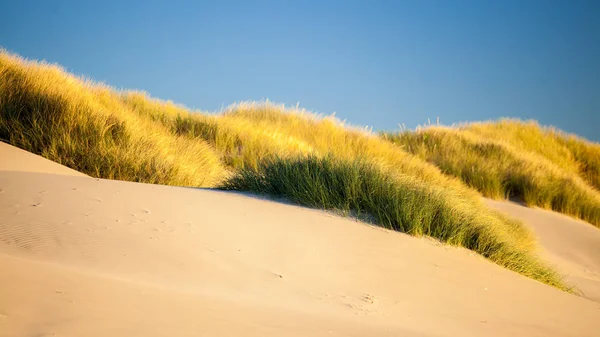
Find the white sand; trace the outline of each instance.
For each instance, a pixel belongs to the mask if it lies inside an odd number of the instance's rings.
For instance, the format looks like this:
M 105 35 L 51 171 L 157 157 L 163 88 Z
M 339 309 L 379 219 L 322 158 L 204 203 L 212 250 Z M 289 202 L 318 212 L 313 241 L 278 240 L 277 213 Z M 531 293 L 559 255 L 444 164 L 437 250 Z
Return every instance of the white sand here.
M 7 146 L 0 143 L 0 336 L 393 336 L 596 336 L 600 328 L 600 304 L 547 286 L 504 269 L 468 251 L 358 223 L 321 212 L 230 193 L 103 180 L 71 175 L 59 165 L 47 168 L 44 173 L 30 172 L 40 158 L 24 152 L 13 156 L 7 172 L 4 160 Z

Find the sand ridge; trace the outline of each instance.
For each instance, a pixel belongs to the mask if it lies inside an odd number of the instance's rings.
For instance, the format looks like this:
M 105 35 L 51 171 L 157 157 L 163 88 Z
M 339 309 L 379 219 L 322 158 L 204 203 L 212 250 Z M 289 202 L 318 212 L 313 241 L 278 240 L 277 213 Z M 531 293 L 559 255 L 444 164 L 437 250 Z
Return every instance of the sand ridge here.
M 600 327 L 600 304 L 547 286 L 502 268 L 469 251 L 367 225 L 323 212 L 232 193 L 104 180 L 81 176 L 34 172 L 23 170 L 0 171 L 0 322 L 0 336 L 344 336 L 595 336 Z M 28 154 L 25 166 L 39 157 Z
M 39 156 L 34 155 L 26 151 L 6 143 L 0 141 L 0 171 L 15 171 L 34 172 L 69 175 L 76 176 L 85 176 L 84 174 Z

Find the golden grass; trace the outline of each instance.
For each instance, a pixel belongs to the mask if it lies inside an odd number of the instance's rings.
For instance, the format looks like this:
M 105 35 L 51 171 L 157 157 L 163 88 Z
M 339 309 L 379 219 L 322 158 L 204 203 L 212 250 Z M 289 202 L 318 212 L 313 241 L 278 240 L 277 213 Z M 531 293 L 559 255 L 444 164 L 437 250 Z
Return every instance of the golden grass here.
M 200 140 L 193 142 L 184 137 L 173 136 L 169 129 L 148 119 L 142 118 L 133 110 L 121 103 L 121 95 L 110 88 L 68 75 L 58 66 L 25 61 L 8 53 L 0 53 L 0 138 L 7 142 L 90 175 L 103 178 L 162 184 L 203 186 L 212 186 L 224 176 L 225 171 L 212 147 Z
M 480 200 L 480 194 L 456 178 L 444 174 L 435 166 L 369 131 L 349 126 L 332 117 L 317 116 L 305 111 L 268 103 L 243 103 L 231 106 L 224 113 L 216 115 L 190 111 L 183 106 L 150 98 L 142 92 L 122 92 L 70 75 L 58 66 L 30 61 L 2 52 L 0 56 L 0 139 L 95 177 L 172 185 L 233 188 L 270 193 L 275 185 L 284 196 L 306 205 L 361 213 L 381 225 L 415 235 L 428 235 L 447 243 L 466 247 L 509 269 L 562 289 L 566 289 L 559 276 L 535 257 L 533 236 L 521 224 L 485 207 Z
M 496 122 L 464 124 L 461 128 L 482 136 L 499 141 L 505 141 L 517 149 L 539 154 L 566 171 L 572 173 L 578 173 L 580 177 L 600 191 L 600 144 L 589 141 L 572 134 L 567 133 L 552 127 L 542 127 L 535 121 L 522 121 L 514 119 L 504 119 Z
M 600 151 L 599 145 L 551 128 L 543 128 L 534 122 L 523 122 L 516 120 L 502 120 L 497 122 L 475 123 L 461 125 L 455 128 L 432 126 L 421 128 L 414 132 L 410 131 L 383 135 L 383 137 L 397 144 L 402 148 L 440 167 L 443 172 L 457 177 L 486 196 L 497 199 L 513 197 L 521 198 L 526 204 L 554 210 L 585 220 L 600 227 L 600 192 L 596 189 L 600 174 L 600 167 L 598 163 Z

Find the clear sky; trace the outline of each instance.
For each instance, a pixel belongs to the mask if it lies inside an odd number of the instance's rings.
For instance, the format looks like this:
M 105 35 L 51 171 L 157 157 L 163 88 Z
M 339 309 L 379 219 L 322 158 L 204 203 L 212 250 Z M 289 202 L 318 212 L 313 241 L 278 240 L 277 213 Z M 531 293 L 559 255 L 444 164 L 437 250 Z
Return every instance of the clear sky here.
M 595 140 L 600 140 L 600 1 L 553 0 L 393 1 L 163 1 L 5 1 L 0 6 L 0 45 L 25 57 L 59 63 L 71 71 L 120 88 L 142 89 L 159 98 L 172 100 L 192 108 L 213 111 L 242 100 L 269 100 L 303 107 L 314 112 L 336 115 L 352 124 L 372 126 L 376 130 L 396 129 L 400 122 L 411 128 L 437 118 L 444 124 L 465 121 L 494 119 L 504 116 L 536 119 Z

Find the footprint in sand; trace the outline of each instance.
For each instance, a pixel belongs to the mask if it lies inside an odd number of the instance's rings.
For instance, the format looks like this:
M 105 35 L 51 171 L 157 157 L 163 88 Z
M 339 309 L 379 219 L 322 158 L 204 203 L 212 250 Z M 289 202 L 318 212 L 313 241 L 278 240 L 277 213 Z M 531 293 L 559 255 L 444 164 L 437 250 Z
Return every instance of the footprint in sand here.
M 375 296 L 374 296 L 370 294 L 364 294 L 361 298 L 362 301 L 368 304 L 374 304 L 375 300 Z
M 366 293 L 357 297 L 353 296 L 349 296 L 341 295 L 341 297 L 344 301 L 346 306 L 355 310 L 356 310 L 355 314 L 365 313 L 368 314 L 375 313 L 377 310 L 373 307 L 376 303 L 378 298 L 376 296 Z

